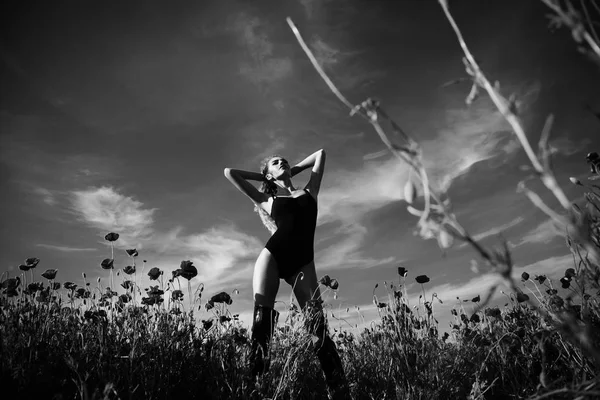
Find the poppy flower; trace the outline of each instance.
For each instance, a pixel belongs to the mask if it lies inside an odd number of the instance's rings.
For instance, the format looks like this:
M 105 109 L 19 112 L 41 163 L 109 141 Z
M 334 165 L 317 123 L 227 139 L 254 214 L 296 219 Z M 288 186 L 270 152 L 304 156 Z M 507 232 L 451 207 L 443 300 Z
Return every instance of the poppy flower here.
M 319 281 L 319 283 L 323 285 L 328 287 L 329 286 L 331 282 L 331 277 L 330 279 L 329 275 L 324 275 Z
M 552 295 L 549 301 L 550 305 L 557 308 L 561 308 L 564 304 L 564 301 L 560 296 L 556 295 Z
M 180 290 L 174 290 L 172 293 L 172 299 L 173 301 L 177 301 L 183 299 L 184 295 L 182 291 Z
M 416 282 L 420 284 L 424 284 L 430 282 L 430 278 L 428 276 L 424 275 L 420 275 L 415 278 Z
M 330 286 L 331 289 L 336 290 L 338 289 L 339 285 L 338 281 L 336 280 L 338 279 L 331 279 Z
M 154 296 L 152 297 L 143 297 L 142 300 L 142 304 L 145 305 L 153 305 L 162 303 L 165 300 L 158 296 Z
M 20 277 L 16 277 L 14 278 L 9 278 L 5 280 L 1 283 L 0 288 L 12 289 L 16 289 L 20 283 Z
M 130 275 L 135 273 L 136 271 L 136 270 L 135 266 L 126 266 L 123 270 L 124 273 Z
M 113 242 L 119 239 L 119 234 L 117 233 L 111 232 L 106 235 L 105 236 L 105 240 L 110 241 L 108 242 Z
M 119 301 L 121 301 L 123 303 L 128 303 L 131 299 L 131 295 L 128 293 L 124 294 L 121 294 L 119 297 Z
M 61 286 L 60 282 L 53 282 L 53 284 L 52 289 L 54 290 L 58 290 L 62 287 Z
M 77 285 L 75 283 L 67 281 L 68 282 L 64 282 L 63 286 L 64 288 L 72 291 L 76 289 L 77 287 Z
M 222 314 L 219 318 L 219 322 L 222 323 L 223 323 L 231 321 L 231 318 L 227 316 L 223 315 Z
M 576 274 L 574 269 L 572 268 L 568 268 L 565 272 L 565 277 L 569 278 L 569 279 L 574 277 Z
M 528 281 L 530 276 L 527 272 L 523 272 L 521 276 L 522 280 L 524 281 Z
M 164 291 L 160 289 L 159 289 L 158 285 L 154 286 L 151 286 L 150 289 L 146 289 L 148 295 L 152 297 L 158 297 L 164 294 Z
M 125 280 L 125 281 L 121 283 L 121 285 L 124 289 L 128 290 L 133 288 L 134 287 L 134 283 L 133 282 L 129 280 Z
M 137 250 L 135 249 L 127 249 L 126 252 L 130 257 L 137 257 L 139 254 Z
M 570 283 L 571 279 L 566 277 L 561 278 L 560 280 L 562 287 L 566 289 L 570 287 Z
M 171 281 L 176 278 L 182 275 L 182 271 L 181 269 L 177 269 L 173 271 L 172 272 L 172 279 Z
M 182 261 L 180 265 L 181 274 L 180 275 L 184 278 L 188 280 L 190 280 L 198 274 L 197 268 L 193 265 L 193 262 L 186 260 L 187 261 Z
M 473 314 L 470 319 L 471 322 L 478 323 L 480 322 L 480 316 L 477 314 Z
M 485 315 L 489 317 L 493 317 L 498 318 L 501 316 L 501 312 L 499 308 L 495 307 L 497 308 L 489 308 L 485 310 Z
M 518 292 L 516 296 L 517 301 L 520 303 L 524 302 L 528 300 L 529 300 L 529 296 L 527 294 L 520 292 Z
M 408 270 L 404 267 L 400 266 L 399 268 L 398 266 L 398 274 L 403 277 L 406 277 Z
M 57 269 L 47 269 L 42 275 L 43 277 L 49 280 L 55 279 L 56 276 L 58 271 Z
M 31 266 L 24 264 L 20 264 L 18 268 L 23 271 L 27 271 L 32 268 Z
M 114 291 L 111 290 L 110 287 L 107 287 L 104 296 L 108 297 L 106 298 L 111 298 L 117 295 L 118 293 Z
M 43 283 L 41 282 L 33 282 L 35 283 L 30 283 L 27 288 L 30 292 L 35 292 L 43 289 Z
M 106 270 L 113 269 L 114 267 L 114 259 L 106 258 L 108 259 L 104 259 L 101 263 L 101 267 Z
M 203 327 L 205 330 L 209 330 L 212 326 L 213 324 L 213 320 L 211 319 L 207 320 L 202 320 Z
M 383 308 L 387 307 L 387 303 L 383 302 L 380 302 L 376 304 L 378 308 Z
M 538 281 L 541 284 L 543 284 L 547 278 L 546 277 L 545 275 L 539 275 L 534 278 L 534 279 Z
M 153 267 L 148 271 L 148 275 L 151 280 L 157 280 L 163 273 L 159 268 L 155 267 Z
M 209 300 L 206 304 L 205 307 L 207 311 L 213 308 L 214 308 L 214 304 L 213 302 Z
M 451 314 L 457 316 L 458 316 L 457 310 L 455 309 L 451 309 Z
M 477 302 L 476 303 L 480 301 L 481 299 L 480 300 L 480 295 L 478 295 L 470 300 L 473 302 Z
M 25 260 L 25 264 L 30 268 L 34 268 L 39 264 L 40 260 L 39 258 L 31 257 L 32 258 L 28 258 Z
M 214 303 L 225 303 L 229 305 L 233 304 L 232 303 L 232 299 L 231 297 L 228 293 L 224 292 L 220 292 L 219 294 L 213 295 L 209 301 L 209 302 Z

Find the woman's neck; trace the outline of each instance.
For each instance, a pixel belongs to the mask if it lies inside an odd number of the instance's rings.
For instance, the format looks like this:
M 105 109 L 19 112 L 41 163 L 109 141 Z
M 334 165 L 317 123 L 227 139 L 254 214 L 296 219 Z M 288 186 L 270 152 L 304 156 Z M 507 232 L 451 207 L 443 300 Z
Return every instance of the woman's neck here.
M 275 183 L 279 188 L 284 189 L 290 193 L 296 190 L 293 185 L 290 179 L 286 179 L 288 180 L 279 181 L 275 181 Z

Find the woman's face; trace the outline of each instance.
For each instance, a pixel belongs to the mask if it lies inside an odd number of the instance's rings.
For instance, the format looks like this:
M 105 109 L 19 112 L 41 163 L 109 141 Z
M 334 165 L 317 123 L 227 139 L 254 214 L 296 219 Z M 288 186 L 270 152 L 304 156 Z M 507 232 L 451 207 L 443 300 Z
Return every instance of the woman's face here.
M 291 169 L 287 160 L 281 157 L 273 157 L 268 161 L 267 168 L 267 179 L 279 179 L 284 178 L 286 174 L 289 175 Z

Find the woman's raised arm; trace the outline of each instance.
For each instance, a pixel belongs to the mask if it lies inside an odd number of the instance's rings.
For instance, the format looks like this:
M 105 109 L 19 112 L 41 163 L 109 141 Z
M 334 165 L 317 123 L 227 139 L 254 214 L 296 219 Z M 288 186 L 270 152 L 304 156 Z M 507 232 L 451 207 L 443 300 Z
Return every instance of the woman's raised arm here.
M 324 150 L 320 149 L 307 157 L 292 168 L 291 171 L 292 176 L 296 175 L 304 170 L 312 167 L 311 177 L 305 189 L 309 191 L 315 198 L 318 194 L 324 170 L 326 155 Z
M 262 182 L 264 179 L 263 175 L 257 172 L 247 171 L 229 168 L 225 168 L 224 173 L 225 177 L 239 190 L 256 203 L 260 204 L 267 201 L 268 199 L 267 195 L 259 191 L 255 186 L 248 182 L 248 180 L 258 181 Z

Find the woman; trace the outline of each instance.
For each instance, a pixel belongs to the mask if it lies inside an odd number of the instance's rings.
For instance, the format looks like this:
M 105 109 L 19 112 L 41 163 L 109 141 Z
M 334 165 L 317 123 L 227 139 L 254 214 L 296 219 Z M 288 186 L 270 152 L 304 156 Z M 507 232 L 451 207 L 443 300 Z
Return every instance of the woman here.
M 253 377 L 264 372 L 268 367 L 268 349 L 279 313 L 273 309 L 281 278 L 290 284 L 301 309 L 305 312 L 307 319 L 307 328 L 310 332 L 314 349 L 319 359 L 326 378 L 328 388 L 333 398 L 350 398 L 341 361 L 334 343 L 328 335 L 325 316 L 323 312 L 315 267 L 313 246 L 317 215 L 317 200 L 324 169 L 325 159 L 325 150 L 319 150 L 291 168 L 287 160 L 279 156 L 272 156 L 265 159 L 261 166 L 261 173 L 226 168 L 224 172 L 233 185 L 252 200 L 264 224 L 272 235 L 259 255 L 254 268 L 253 284 L 254 302 L 254 316 L 252 330 L 252 344 L 251 363 Z M 303 190 L 293 186 L 291 178 L 306 169 L 312 167 L 311 178 Z M 247 181 L 257 181 L 262 182 L 260 190 Z

